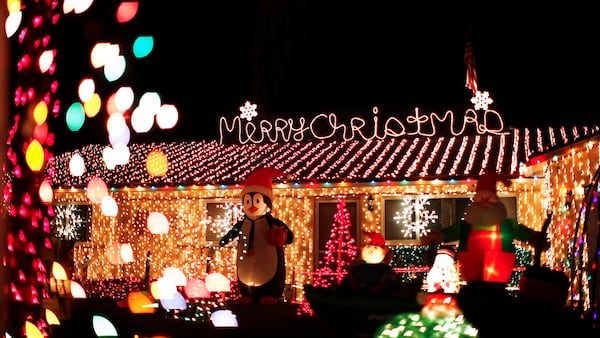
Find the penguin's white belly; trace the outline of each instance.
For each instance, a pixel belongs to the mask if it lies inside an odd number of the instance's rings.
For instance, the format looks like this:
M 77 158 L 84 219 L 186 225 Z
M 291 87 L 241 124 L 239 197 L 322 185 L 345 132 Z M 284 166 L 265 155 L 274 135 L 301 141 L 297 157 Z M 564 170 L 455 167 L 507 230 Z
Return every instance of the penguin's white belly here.
M 259 286 L 264 284 L 273 278 L 276 272 L 277 266 L 277 255 L 276 248 L 268 243 L 269 227 L 265 220 L 260 220 L 255 223 L 253 253 L 244 252 L 244 248 L 248 247 L 248 243 L 251 225 L 251 222 L 246 222 L 242 228 L 242 245 L 238 246 L 237 261 L 237 274 L 240 281 L 249 286 Z

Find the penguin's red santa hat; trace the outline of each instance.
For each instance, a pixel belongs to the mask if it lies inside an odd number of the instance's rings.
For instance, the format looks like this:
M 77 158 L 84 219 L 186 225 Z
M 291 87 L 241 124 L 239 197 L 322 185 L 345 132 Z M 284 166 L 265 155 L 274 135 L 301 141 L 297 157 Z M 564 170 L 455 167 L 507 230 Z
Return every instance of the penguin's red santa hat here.
M 283 172 L 277 169 L 268 167 L 262 167 L 256 169 L 250 173 L 245 182 L 245 185 L 241 192 L 242 198 L 245 194 L 254 192 L 259 193 L 267 197 L 271 200 L 273 200 L 272 182 L 273 178 L 285 177 L 288 175 Z

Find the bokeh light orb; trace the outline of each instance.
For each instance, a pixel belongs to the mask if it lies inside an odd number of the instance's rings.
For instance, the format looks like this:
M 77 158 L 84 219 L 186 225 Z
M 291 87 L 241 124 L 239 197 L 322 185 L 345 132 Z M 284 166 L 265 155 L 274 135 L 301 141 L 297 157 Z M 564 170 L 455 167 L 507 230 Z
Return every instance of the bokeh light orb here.
M 52 202 L 53 198 L 53 190 L 50 184 L 47 180 L 43 180 L 40 185 L 39 189 L 38 194 L 42 203 L 46 204 L 50 204 Z
M 152 294 L 155 299 L 163 299 L 172 298 L 174 294 L 178 293 L 176 286 L 170 278 L 163 277 L 159 277 L 156 282 L 155 289 L 151 289 Z
M 109 133 L 109 134 L 120 135 L 128 128 L 126 122 L 126 120 L 123 114 L 119 112 L 115 112 L 109 115 L 106 126 Z
M 189 298 L 206 298 L 210 297 L 210 292 L 206 286 L 203 280 L 197 277 L 189 278 L 184 289 L 185 294 Z
M 116 14 L 117 22 L 124 23 L 128 22 L 134 18 L 138 11 L 139 4 L 138 1 L 123 1 L 118 6 Z
M 69 279 L 69 278 L 65 269 L 59 262 L 55 261 L 52 264 L 52 275 L 55 279 L 64 281 Z
M 186 286 L 187 282 L 187 278 L 181 269 L 180 269 L 176 267 L 168 267 L 164 269 L 163 273 L 163 277 L 171 279 L 176 286 Z
M 120 55 L 115 58 L 110 60 L 107 64 L 104 65 L 104 74 L 106 81 L 113 82 L 117 80 L 124 74 L 126 67 L 126 58 L 122 55 Z
M 131 291 L 127 296 L 127 301 L 128 307 L 131 313 L 137 314 L 142 313 L 152 313 L 156 312 L 156 308 L 155 303 L 151 298 L 150 293 L 143 291 Z
M 147 226 L 149 231 L 153 234 L 167 234 L 169 230 L 169 222 L 166 216 L 160 212 L 150 212 L 147 219 Z
M 173 128 L 176 124 L 178 120 L 179 114 L 177 109 L 174 105 L 168 104 L 163 104 L 160 108 L 156 114 L 156 122 L 158 126 L 162 129 L 169 129 Z
M 92 326 L 95 333 L 97 337 L 119 337 L 118 331 L 116 327 L 109 318 L 103 315 L 97 314 L 92 315 Z
M 45 123 L 46 120 L 48 115 L 48 108 L 47 104 L 43 101 L 40 101 L 35 107 L 33 113 L 34 120 L 36 124 L 36 125 L 40 125 L 44 123 Z
M 162 298 L 160 299 L 160 303 L 163 308 L 167 310 L 183 310 L 187 309 L 187 304 L 185 299 L 181 293 L 177 292 L 176 292 L 167 298 Z
M 141 107 L 145 107 L 145 108 L 150 110 L 151 111 L 155 114 L 160 108 L 161 104 L 162 104 L 162 100 L 159 93 L 155 92 L 145 92 L 140 98 L 138 105 Z
M 44 150 L 42 146 L 38 140 L 34 139 L 27 147 L 26 154 L 26 161 L 30 169 L 35 172 L 39 172 L 42 168 L 44 164 Z
M 46 308 L 45 311 L 45 318 L 49 325 L 60 325 L 60 320 L 59 320 L 57 315 L 50 309 Z
M 43 144 L 43 143 L 47 142 L 48 132 L 48 124 L 46 123 L 42 123 L 44 124 L 36 125 L 34 128 L 33 134 L 34 138 L 38 140 L 39 142 Z
M 214 272 L 207 275 L 205 280 L 205 284 L 209 291 L 214 292 L 230 292 L 231 290 L 230 280 L 226 278 L 222 273 Z
M 54 59 L 56 52 L 53 50 L 47 50 L 43 52 L 42 53 L 38 59 L 38 66 L 41 72 L 42 73 L 46 73 L 50 68 L 54 60 Z
M 210 319 L 214 327 L 238 327 L 238 323 L 236 315 L 230 310 L 223 309 L 214 311 L 211 315 Z
M 71 158 L 69 162 L 69 164 L 70 174 L 75 177 L 77 177 L 82 176 L 85 171 L 85 165 L 83 157 L 78 153 L 74 153 Z
M 38 327 L 34 324 L 28 320 L 25 323 L 25 331 L 26 337 L 31 338 L 44 338 L 44 336 Z
M 107 146 L 103 149 L 102 154 L 102 158 L 107 168 L 107 169 L 111 170 L 115 168 L 118 163 L 117 155 L 115 150 L 111 147 Z
M 110 144 L 114 147 L 118 144 L 129 144 L 130 140 L 131 133 L 129 128 L 130 127 L 126 126 L 125 127 L 120 134 L 109 133 L 109 140 Z
M 81 102 L 86 102 L 91 99 L 93 95 L 95 92 L 95 83 L 93 79 L 88 77 L 81 79 L 78 89 L 78 96 Z
M 115 103 L 117 107 L 118 111 L 125 111 L 131 108 L 135 97 L 132 87 L 124 86 L 118 89 L 115 94 Z
M 114 145 L 113 151 L 115 156 L 116 164 L 121 165 L 126 165 L 129 161 L 130 156 L 130 152 L 129 148 L 126 143 L 120 142 L 119 142 Z
M 152 50 L 153 50 L 154 44 L 154 40 L 152 36 L 140 36 L 134 41 L 133 48 L 133 52 L 135 57 L 138 58 L 143 58 L 149 55 Z
M 131 125 L 135 132 L 140 133 L 144 133 L 149 131 L 152 127 L 154 123 L 154 112 L 149 109 L 151 108 L 144 106 L 137 106 L 133 111 L 131 115 Z
M 90 56 L 90 62 L 94 68 L 100 68 L 102 67 L 113 58 L 118 58 L 120 52 L 120 48 L 118 44 L 113 44 L 106 42 L 100 42 L 93 46 Z
M 77 282 L 78 281 L 71 280 L 70 283 L 70 288 L 71 296 L 76 299 L 82 299 L 87 298 L 87 296 L 85 290 L 82 285 Z
M 23 15 L 22 16 L 22 11 L 11 11 L 7 18 L 6 17 L 5 26 L 5 31 L 7 38 L 11 38 L 18 29 L 21 24 Z
M 66 114 L 66 123 L 69 130 L 74 132 L 79 131 L 82 127 L 85 121 L 85 116 L 86 118 L 85 111 L 83 105 L 79 102 L 74 102 L 68 107 Z
M 146 161 L 146 168 L 149 175 L 155 177 L 161 177 L 167 174 L 169 164 L 167 157 L 161 150 L 152 150 L 148 155 Z
M 120 254 L 121 258 L 124 263 L 130 263 L 135 261 L 133 250 L 133 249 L 130 243 L 122 243 L 120 247 Z
M 101 107 L 101 99 L 98 93 L 94 93 L 89 100 L 84 103 L 84 110 L 85 114 L 88 118 L 92 118 L 96 116 L 99 112 Z
M 112 217 L 117 216 L 118 212 L 118 206 L 114 198 L 108 194 L 103 197 L 101 204 L 101 208 L 103 216 Z
M 86 194 L 88 198 L 92 204 L 101 204 L 103 199 L 108 193 L 108 188 L 106 184 L 100 177 L 94 176 L 88 182 L 86 189 Z

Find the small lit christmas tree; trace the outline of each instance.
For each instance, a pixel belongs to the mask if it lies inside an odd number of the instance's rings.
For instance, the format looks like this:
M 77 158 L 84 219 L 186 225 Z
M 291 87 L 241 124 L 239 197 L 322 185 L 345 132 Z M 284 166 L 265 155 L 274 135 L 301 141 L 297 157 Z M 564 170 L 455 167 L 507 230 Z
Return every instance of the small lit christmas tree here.
M 357 254 L 356 240 L 351 236 L 350 231 L 351 222 L 349 213 L 346 207 L 346 201 L 345 197 L 338 197 L 337 209 L 331 229 L 330 235 L 326 245 L 326 250 L 324 260 L 318 262 L 319 267 L 316 272 L 313 282 L 313 286 L 318 287 L 326 287 L 337 286 L 346 272 L 348 266 L 354 262 Z

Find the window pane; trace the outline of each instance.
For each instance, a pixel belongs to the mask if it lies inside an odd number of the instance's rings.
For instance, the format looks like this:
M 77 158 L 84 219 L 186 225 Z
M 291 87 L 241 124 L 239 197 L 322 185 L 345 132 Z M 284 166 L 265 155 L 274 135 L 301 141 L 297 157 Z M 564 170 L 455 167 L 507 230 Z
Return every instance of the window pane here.
M 405 213 L 408 212 L 407 211 L 403 202 L 404 199 L 389 199 L 385 201 L 385 238 L 388 240 L 405 240 L 416 239 L 415 235 L 410 236 L 406 236 L 403 232 L 403 224 L 402 219 L 408 217 Z
M 204 222 L 206 225 L 206 241 L 211 241 L 216 243 L 230 230 L 233 225 L 243 218 L 243 210 L 241 202 L 216 202 L 212 203 L 210 202 L 206 204 L 207 212 Z
M 334 223 L 334 217 L 338 210 L 338 202 L 319 201 L 317 205 L 318 207 L 318 255 L 317 260 L 322 261 L 325 257 L 327 242 L 330 238 L 332 227 Z M 350 236 L 354 238 L 358 245 L 358 232 L 357 222 L 358 216 L 358 202 L 354 200 L 346 200 L 346 208 L 350 216 L 350 224 L 348 229 Z
M 55 216 L 51 221 L 51 230 L 53 236 L 64 240 L 85 241 L 90 241 L 91 235 L 91 205 L 87 204 L 81 204 L 70 203 L 66 204 L 59 204 L 55 206 Z
M 441 199 L 429 199 L 425 197 L 413 196 L 399 199 L 390 199 L 385 201 L 385 235 L 387 240 L 417 240 L 428 231 L 431 227 L 438 223 L 439 215 L 441 211 Z

